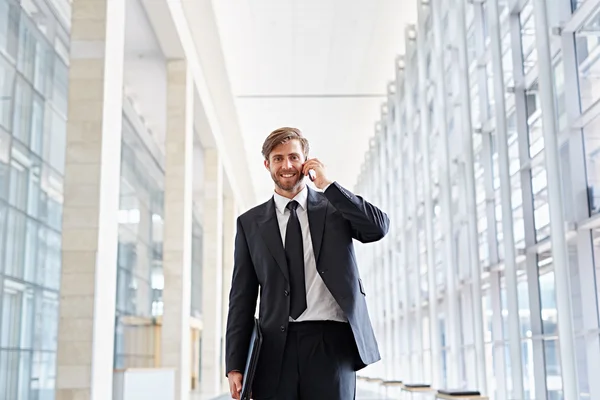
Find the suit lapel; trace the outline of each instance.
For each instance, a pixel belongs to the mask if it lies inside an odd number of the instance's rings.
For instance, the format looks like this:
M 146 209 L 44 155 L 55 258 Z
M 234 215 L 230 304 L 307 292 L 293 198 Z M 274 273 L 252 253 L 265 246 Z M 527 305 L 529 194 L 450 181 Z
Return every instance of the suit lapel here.
M 325 198 L 313 190 L 308 187 L 308 216 L 315 260 L 318 263 L 321 245 L 322 243 L 327 206 L 327 202 Z
M 264 214 L 257 219 L 259 231 L 270 252 L 276 261 L 286 279 L 289 281 L 288 268 L 280 231 L 276 213 L 276 209 L 274 199 L 272 199 L 266 203 L 264 210 Z

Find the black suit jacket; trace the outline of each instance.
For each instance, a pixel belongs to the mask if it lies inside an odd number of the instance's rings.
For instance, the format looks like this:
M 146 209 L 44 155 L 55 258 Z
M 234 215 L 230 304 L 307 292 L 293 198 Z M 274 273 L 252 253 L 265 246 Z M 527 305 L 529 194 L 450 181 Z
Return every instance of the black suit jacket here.
M 254 397 L 268 397 L 274 395 L 279 379 L 289 320 L 290 298 L 287 294 L 290 289 L 286 259 L 276 214 L 274 198 L 248 211 L 237 219 L 237 230 L 235 242 L 234 267 L 230 294 L 226 336 L 226 371 L 244 370 L 253 323 L 256 303 L 260 288 L 259 320 L 263 335 L 263 342 L 253 389 Z M 380 355 L 366 306 L 365 293 L 358 271 L 352 239 L 365 243 L 378 241 L 388 233 L 389 219 L 384 212 L 334 182 L 323 193 L 308 189 L 308 218 L 317 268 L 325 284 L 349 320 L 356 344 L 356 370 L 379 360 Z

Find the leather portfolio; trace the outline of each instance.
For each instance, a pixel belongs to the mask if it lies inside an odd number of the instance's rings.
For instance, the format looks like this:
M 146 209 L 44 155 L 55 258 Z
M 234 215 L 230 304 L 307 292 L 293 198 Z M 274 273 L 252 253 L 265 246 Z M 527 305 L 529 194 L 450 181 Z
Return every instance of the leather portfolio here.
M 260 353 L 260 349 L 262 344 L 262 335 L 258 319 L 255 318 L 253 331 L 251 336 L 246 364 L 243 376 L 243 382 L 241 396 L 241 400 L 250 400 L 251 398 L 252 386 Z

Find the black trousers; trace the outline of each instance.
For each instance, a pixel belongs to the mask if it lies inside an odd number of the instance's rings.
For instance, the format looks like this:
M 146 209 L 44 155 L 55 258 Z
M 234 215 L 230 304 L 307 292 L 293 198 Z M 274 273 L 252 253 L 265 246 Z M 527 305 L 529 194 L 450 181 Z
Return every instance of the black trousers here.
M 289 324 L 288 333 L 277 395 L 268 400 L 354 400 L 356 389 L 356 374 L 354 367 L 357 351 L 351 329 L 349 324 L 330 321 L 308 321 Z

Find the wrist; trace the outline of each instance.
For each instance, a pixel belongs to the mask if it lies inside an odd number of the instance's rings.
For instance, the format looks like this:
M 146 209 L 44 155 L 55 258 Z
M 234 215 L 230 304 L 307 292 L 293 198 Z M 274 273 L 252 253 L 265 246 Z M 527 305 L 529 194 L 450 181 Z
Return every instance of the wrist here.
M 327 180 L 323 182 L 317 187 L 321 190 L 324 190 L 333 183 L 333 181 Z

